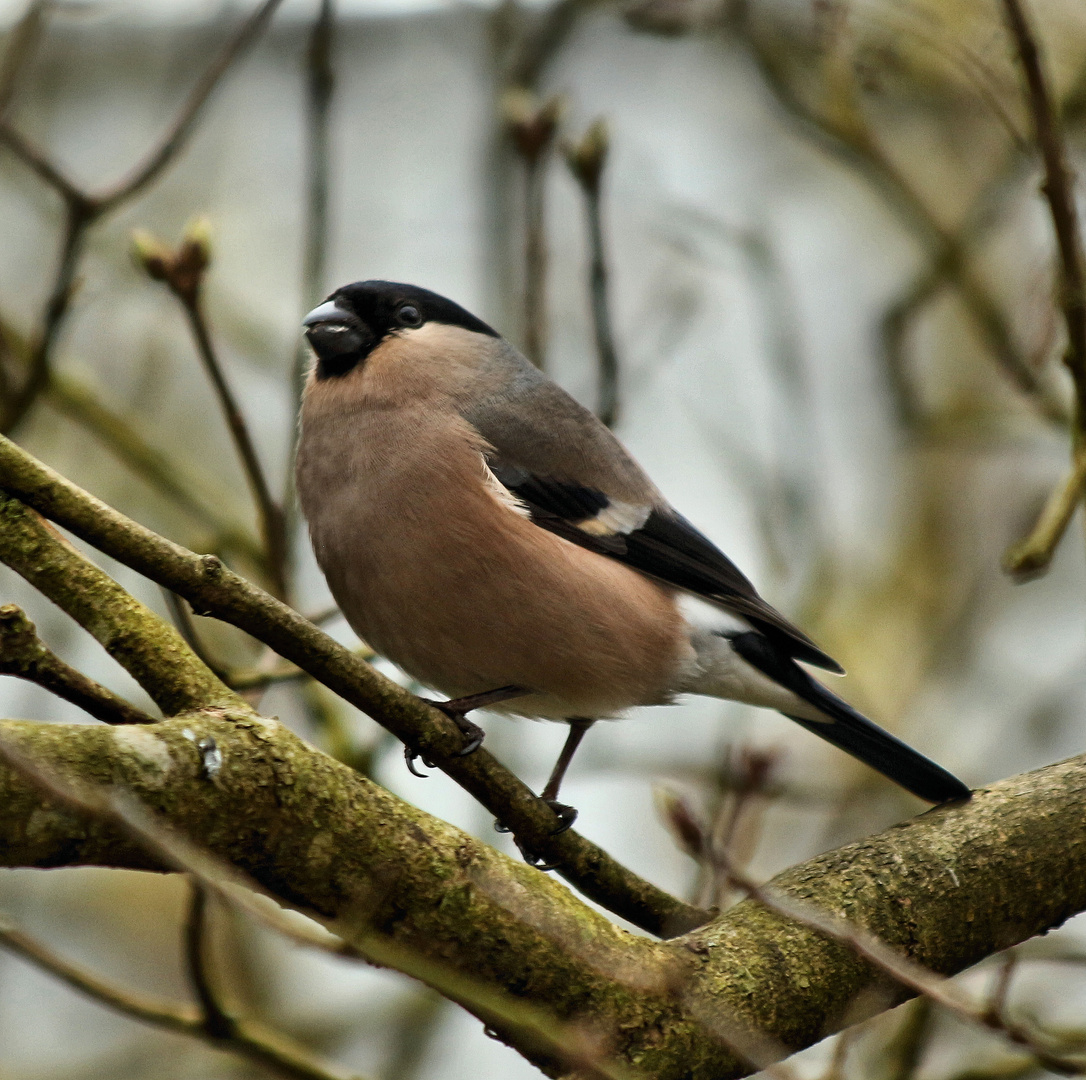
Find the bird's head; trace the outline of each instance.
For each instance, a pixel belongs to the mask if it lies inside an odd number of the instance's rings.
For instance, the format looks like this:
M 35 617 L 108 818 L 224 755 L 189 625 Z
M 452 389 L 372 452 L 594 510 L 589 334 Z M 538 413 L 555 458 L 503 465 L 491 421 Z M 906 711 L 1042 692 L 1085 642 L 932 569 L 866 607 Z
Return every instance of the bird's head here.
M 342 286 L 302 320 L 306 336 L 317 357 L 316 376 L 317 380 L 341 377 L 363 364 L 378 346 L 393 339 L 408 340 L 432 326 L 456 327 L 469 333 L 496 339 L 500 336 L 488 325 L 455 303 L 431 291 L 411 285 L 379 280 L 371 280 Z

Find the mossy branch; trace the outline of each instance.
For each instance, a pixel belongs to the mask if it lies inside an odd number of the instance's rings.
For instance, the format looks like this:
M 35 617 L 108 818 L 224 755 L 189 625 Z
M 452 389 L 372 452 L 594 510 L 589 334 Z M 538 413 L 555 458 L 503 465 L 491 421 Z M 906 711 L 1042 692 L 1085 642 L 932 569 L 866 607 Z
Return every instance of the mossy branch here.
M 243 701 L 232 692 L 193 654 L 178 632 L 125 591 L 112 578 L 86 558 L 16 498 L 0 493 L 0 562 L 4 562 L 75 619 L 131 674 L 166 714 L 212 705 L 244 705 Z
M 146 724 L 155 722 L 152 717 L 64 662 L 38 638 L 34 625 L 16 604 L 0 605 L 0 674 L 18 677 L 41 686 L 61 698 L 78 706 L 94 717 L 106 723 L 129 724 Z
M 638 926 L 658 935 L 675 935 L 707 921 L 709 915 L 641 879 L 572 829 L 554 836 L 558 821 L 552 809 L 484 749 L 460 757 L 463 737 L 451 720 L 390 680 L 290 608 L 229 570 L 216 557 L 196 555 L 123 516 L 58 475 L 7 439 L 0 437 L 0 490 L 4 490 L 114 558 L 189 601 L 195 610 L 238 626 L 316 678 L 438 766 L 511 829 L 535 853 L 559 866 L 559 872 L 585 895 Z M 29 560 L 30 564 L 63 584 L 63 575 L 51 570 L 47 560 Z
M 338 929 L 360 922 L 396 946 L 546 1010 L 560 1021 L 590 1024 L 612 1060 L 654 1077 L 724 1080 L 751 1071 L 727 1045 L 736 1032 L 755 1032 L 794 1051 L 855 1020 L 858 996 L 884 1008 L 911 995 L 843 944 L 748 900 L 689 935 L 662 944 L 622 932 L 548 877 L 411 806 L 303 743 L 282 726 L 252 715 L 209 710 L 177 717 L 148 729 L 3 722 L 0 737 L 40 766 L 72 780 L 126 789 L 166 826 L 201 843 L 285 902 L 306 909 Z M 772 890 L 867 929 L 904 955 L 945 976 L 1053 926 L 1086 907 L 1086 756 L 1005 781 L 977 794 L 969 804 L 934 810 L 893 829 L 795 867 L 775 880 Z M 161 865 L 112 824 L 54 805 L 31 780 L 0 764 L 0 864 L 10 866 L 104 865 L 155 869 Z M 198 746 L 212 739 L 222 756 L 222 768 L 209 779 Z M 552 1075 L 557 1064 L 518 1047 Z

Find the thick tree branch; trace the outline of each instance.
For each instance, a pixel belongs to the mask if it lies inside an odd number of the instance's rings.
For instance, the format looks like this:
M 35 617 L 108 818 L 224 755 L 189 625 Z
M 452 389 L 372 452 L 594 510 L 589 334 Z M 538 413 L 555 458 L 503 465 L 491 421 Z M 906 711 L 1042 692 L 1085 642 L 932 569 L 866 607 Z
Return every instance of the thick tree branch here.
M 559 872 L 587 896 L 636 925 L 657 934 L 673 936 L 705 921 L 709 916 L 637 877 L 573 829 L 554 836 L 558 821 L 552 810 L 483 748 L 461 758 L 462 735 L 452 721 L 388 679 L 294 611 L 227 569 L 217 558 L 193 554 L 121 515 L 35 460 L 9 440 L 0 438 L 0 487 L 106 553 L 188 600 L 195 610 L 233 623 L 299 666 L 437 765 L 517 834 L 532 851 L 559 865 Z
M 169 828 L 194 839 L 287 902 L 313 912 L 341 932 L 352 925 L 474 980 L 506 989 L 564 1021 L 588 1021 L 613 1058 L 659 1079 L 724 1080 L 751 1071 L 726 1047 L 732 1032 L 797 1049 L 858 1018 L 855 999 L 865 992 L 882 1009 L 912 994 L 844 943 L 747 900 L 709 925 L 671 942 L 659 943 L 623 933 L 548 877 L 404 803 L 346 767 L 307 747 L 282 726 L 250 715 L 210 709 L 143 729 L 2 723 L 0 736 L 42 767 L 72 779 L 126 789 Z M 772 892 L 865 929 L 901 954 L 945 976 L 1053 926 L 1086 907 L 1086 761 L 1085 756 L 996 784 L 965 805 L 936 809 L 901 826 L 792 868 L 773 882 Z M 33 782 L 0 764 L 0 864 L 12 866 L 102 865 L 158 869 L 159 862 L 114 826 L 51 803 Z M 223 756 L 215 779 L 207 777 L 197 745 L 211 739 Z M 532 1058 L 553 1075 L 555 1062 Z
M 167 714 L 210 705 L 238 705 L 242 703 L 190 650 L 177 631 L 154 614 L 70 545 L 18 500 L 0 493 L 0 559 L 79 622 L 123 666 Z

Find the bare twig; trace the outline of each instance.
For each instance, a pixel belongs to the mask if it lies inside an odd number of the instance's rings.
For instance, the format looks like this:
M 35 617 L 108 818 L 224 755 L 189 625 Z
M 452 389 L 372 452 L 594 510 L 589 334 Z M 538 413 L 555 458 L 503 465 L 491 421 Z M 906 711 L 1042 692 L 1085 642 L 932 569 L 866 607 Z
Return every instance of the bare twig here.
M 236 1021 L 222 1008 L 208 968 L 208 890 L 199 880 L 189 879 L 190 893 L 189 906 L 184 931 L 184 939 L 186 963 L 189 980 L 201 1010 L 201 1021 L 205 1032 L 214 1039 L 230 1039 L 237 1028 Z
M 732 770 L 722 771 L 720 778 L 723 797 L 719 802 L 710 829 L 705 855 L 706 867 L 710 877 L 708 899 L 704 906 L 719 907 L 727 901 L 732 875 L 731 868 L 745 865 L 753 855 L 760 830 L 757 809 L 765 804 L 765 795 L 773 779 L 773 773 L 779 757 L 778 752 L 742 746 L 728 754 L 734 761 L 735 779 L 729 779 L 728 775 Z
M 137 194 L 156 179 L 186 143 L 209 96 L 229 67 L 263 29 L 282 0 L 265 0 L 243 24 L 206 71 L 158 145 L 129 175 L 95 194 L 80 190 L 46 154 L 0 117 L 0 141 L 60 195 L 65 205 L 65 228 L 58 265 L 42 319 L 42 327 L 32 352 L 25 382 L 16 394 L 8 396 L 0 421 L 0 432 L 9 433 L 19 424 L 50 381 L 52 350 L 70 304 L 78 261 L 88 229 L 94 222 Z
M 612 329 L 609 301 L 608 274 L 602 223 L 602 176 L 608 156 L 609 142 L 607 126 L 600 118 L 587 131 L 579 143 L 565 147 L 566 160 L 585 197 L 590 253 L 589 289 L 598 363 L 598 396 L 597 415 L 609 427 L 614 427 L 619 415 L 619 367 Z
M 282 0 L 263 0 L 242 24 L 204 72 L 182 107 L 155 147 L 127 175 L 96 194 L 93 200 L 100 213 L 108 212 L 137 194 L 156 180 L 187 143 L 206 103 L 224 75 L 255 41 L 267 26 Z
M 1050 92 L 1039 49 L 1020 0 L 1003 0 L 1005 12 L 1026 78 L 1029 104 L 1038 144 L 1044 163 L 1046 178 L 1042 190 L 1049 204 L 1060 258 L 1061 274 L 1060 304 L 1063 311 L 1068 340 L 1065 362 L 1074 379 L 1077 405 L 1076 418 L 1080 437 L 1086 426 L 1086 263 L 1073 190 L 1073 174 L 1069 167 L 1057 111 Z
M 319 11 L 311 30 L 307 49 L 306 90 L 306 170 L 307 176 L 304 249 L 301 286 L 304 304 L 307 310 L 321 298 L 324 286 L 327 252 L 330 152 L 329 148 L 331 105 L 334 90 L 333 47 L 335 23 L 335 0 L 319 0 Z M 299 336 L 292 387 L 295 401 L 299 403 L 307 358 L 307 347 Z
M 13 604 L 0 605 L 0 674 L 15 676 L 40 685 L 59 697 L 76 705 L 97 719 L 110 724 L 152 724 L 155 719 L 67 664 L 52 652 L 37 636 L 34 625 L 21 609 Z
M 0 945 L 55 977 L 77 991 L 127 1016 L 163 1029 L 194 1037 L 218 1049 L 259 1065 L 289 1080 L 343 1080 L 345 1074 L 313 1059 L 304 1049 L 290 1042 L 280 1033 L 264 1029 L 250 1022 L 235 1024 L 229 1035 L 219 1037 L 207 1032 L 202 1017 L 190 1006 L 176 1005 L 118 987 L 63 959 L 43 944 L 19 930 L 0 915 Z
M 139 232 L 133 237 L 136 256 L 150 277 L 163 282 L 180 302 L 188 320 L 199 355 L 214 389 L 242 464 L 259 516 L 267 566 L 274 594 L 281 599 L 286 596 L 287 551 L 285 518 L 282 508 L 273 498 L 243 414 L 227 381 L 211 338 L 202 302 L 202 287 L 205 273 L 210 260 L 210 249 L 206 224 L 198 220 L 189 225 L 177 251 L 171 251 L 146 233 Z
M 882 1047 L 881 1055 L 886 1066 L 886 1080 L 912 1080 L 918 1070 L 932 1030 L 933 1006 L 931 999 L 922 996 L 909 1003 L 905 1008 L 904 1020 L 889 1040 Z
M 1014 573 L 1024 567 L 1034 573 L 1042 572 L 1065 531 L 1075 504 L 1072 497 L 1082 492 L 1082 462 L 1086 452 L 1086 263 L 1073 188 L 1074 175 L 1070 169 L 1056 105 L 1052 99 L 1040 51 L 1020 0 L 1004 0 L 1005 15 L 1021 61 L 1028 91 L 1028 103 L 1046 175 L 1042 190 L 1049 205 L 1059 256 L 1059 302 L 1068 336 L 1063 360 L 1074 382 L 1075 404 L 1071 478 L 1054 493 L 1032 534 L 1008 556 L 1007 566 Z
M 545 367 L 547 328 L 547 303 L 546 296 L 548 255 L 545 219 L 545 187 L 547 168 L 564 105 L 562 98 L 555 96 L 540 104 L 527 90 L 509 90 L 503 101 L 503 110 L 511 138 L 524 167 L 524 253 L 524 336 L 525 354 L 539 368 Z
M 62 323 L 67 312 L 75 284 L 75 275 L 86 232 L 94 216 L 91 205 L 83 195 L 66 195 L 66 221 L 58 265 L 50 295 L 47 302 L 40 334 L 32 349 L 26 377 L 18 392 L 10 397 L 0 419 L 0 430 L 10 432 L 17 426 L 49 382 L 52 351 Z
M 214 661 L 204 646 L 195 626 L 191 609 L 185 601 L 170 590 L 162 587 L 162 593 L 170 613 L 172 623 L 195 656 L 224 683 L 231 685 L 227 679 L 225 669 Z
M 1008 997 L 1012 980 L 1017 968 L 1017 957 L 1014 952 L 1008 951 L 1000 958 L 995 979 L 989 993 L 984 1009 L 992 1024 L 998 1024 L 1002 1023 L 1006 1013 Z
M 93 197 L 83 191 L 56 165 L 52 162 L 44 151 L 5 121 L 0 120 L 0 145 L 5 146 L 45 183 L 52 188 L 68 203 L 83 201 L 89 205 L 93 203 Z
M 18 22 L 8 31 L 8 38 L 0 64 L 0 117 L 6 111 L 18 87 L 18 81 L 26 65 L 33 55 L 40 39 L 52 0 L 30 0 Z
M 969 263 L 968 254 L 952 231 L 937 220 L 927 203 L 875 140 L 858 110 L 852 110 L 846 122 L 829 118 L 810 106 L 792 84 L 785 67 L 749 16 L 746 5 L 735 5 L 734 28 L 748 44 L 761 73 L 780 106 L 807 137 L 864 176 L 886 196 L 888 204 L 910 228 L 930 246 L 933 265 L 941 264 L 1002 372 L 1042 416 L 1058 423 L 1066 423 L 1065 411 L 1021 353 L 999 305 Z
M 1009 549 L 1004 556 L 1003 564 L 1005 569 L 1017 578 L 1026 579 L 1042 574 L 1046 571 L 1082 497 L 1086 478 L 1086 447 L 1079 446 L 1071 472 L 1050 494 L 1035 524 L 1027 536 Z

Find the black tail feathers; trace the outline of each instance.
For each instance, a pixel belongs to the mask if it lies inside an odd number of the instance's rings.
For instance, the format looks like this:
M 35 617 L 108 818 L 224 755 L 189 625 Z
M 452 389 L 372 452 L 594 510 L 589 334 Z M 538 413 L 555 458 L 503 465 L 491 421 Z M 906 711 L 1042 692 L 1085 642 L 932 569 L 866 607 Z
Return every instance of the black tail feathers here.
M 820 737 L 850 754 L 920 798 L 932 803 L 942 803 L 968 799 L 971 793 L 969 788 L 953 775 L 865 717 L 809 675 L 789 657 L 783 656 L 759 633 L 749 632 L 730 637 L 736 652 L 764 674 L 785 686 L 827 716 L 825 722 L 788 714 L 789 718 Z

